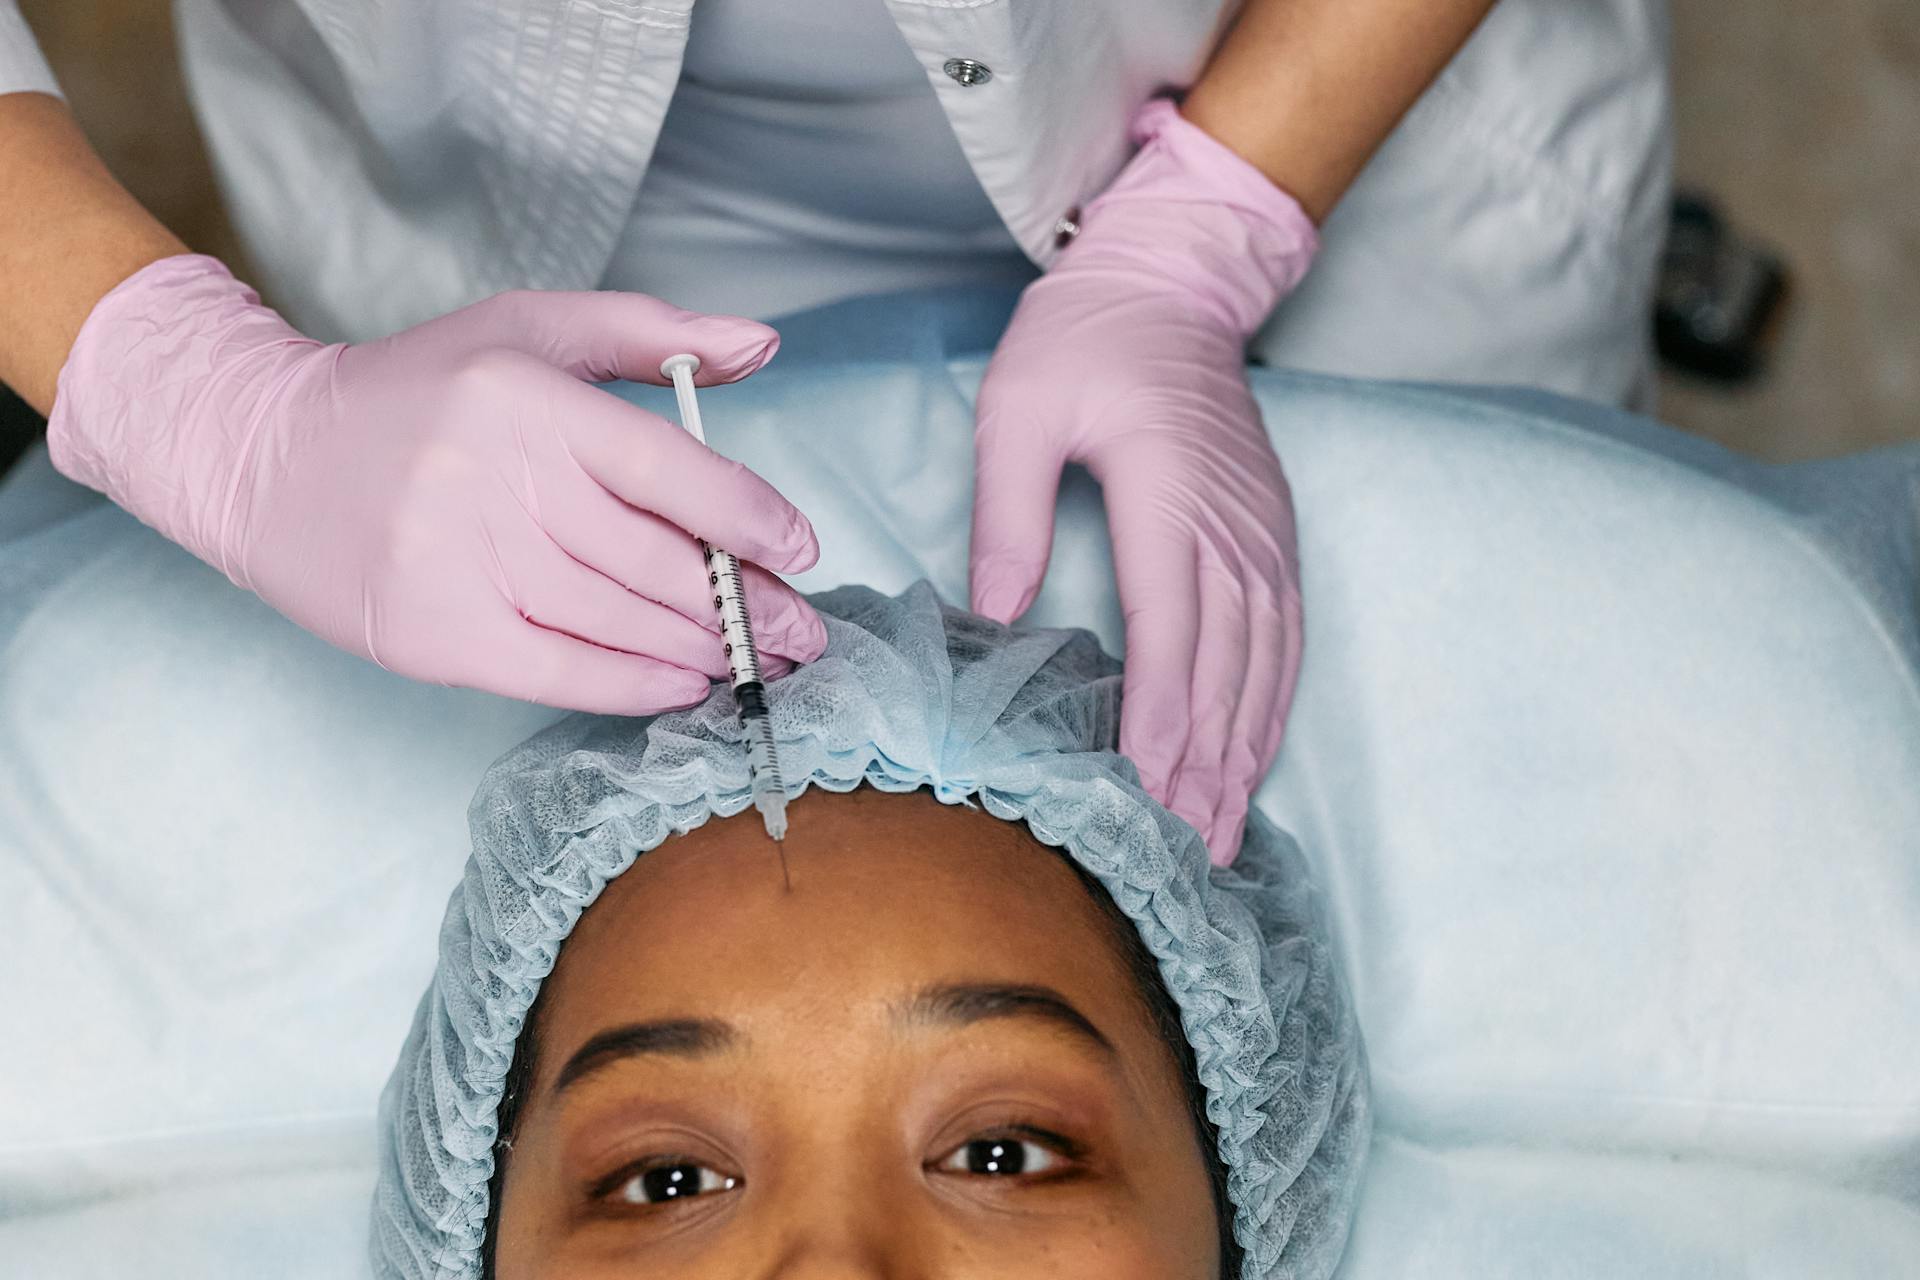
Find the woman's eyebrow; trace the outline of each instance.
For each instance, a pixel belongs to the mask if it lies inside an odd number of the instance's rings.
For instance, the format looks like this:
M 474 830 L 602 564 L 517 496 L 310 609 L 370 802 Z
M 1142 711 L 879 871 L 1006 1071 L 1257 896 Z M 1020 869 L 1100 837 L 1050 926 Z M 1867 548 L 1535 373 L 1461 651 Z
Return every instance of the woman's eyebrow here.
M 721 1052 L 739 1043 L 739 1034 L 727 1023 L 703 1019 L 671 1019 L 618 1026 L 597 1033 L 569 1058 L 556 1079 L 551 1092 L 557 1094 L 591 1074 L 619 1060 L 646 1055 L 703 1056 Z
M 1109 1039 L 1059 992 L 1041 985 L 981 983 L 958 983 L 926 987 L 899 1011 L 902 1022 L 960 1027 L 991 1019 L 1012 1018 L 1039 1019 L 1067 1032 L 1098 1049 L 1106 1057 L 1118 1056 Z

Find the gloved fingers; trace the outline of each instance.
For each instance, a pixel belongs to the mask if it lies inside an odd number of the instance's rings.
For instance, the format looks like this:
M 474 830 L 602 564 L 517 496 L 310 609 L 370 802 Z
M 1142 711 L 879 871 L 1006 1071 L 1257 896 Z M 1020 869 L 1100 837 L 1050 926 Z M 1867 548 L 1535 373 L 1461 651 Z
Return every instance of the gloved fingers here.
M 673 609 L 638 594 L 572 558 L 550 541 L 517 549 L 506 566 L 513 604 L 530 623 L 612 650 L 643 656 L 717 680 L 729 674 L 721 637 Z
M 989 411 L 977 425 L 974 492 L 970 552 L 970 599 L 973 612 L 1009 624 L 1029 608 L 1040 588 L 1050 558 L 1056 505 L 1064 460 L 1031 423 Z
M 547 410 L 578 464 L 616 497 L 637 508 L 657 514 L 693 536 L 781 572 L 802 572 L 818 560 L 818 544 L 809 521 L 768 482 L 741 464 L 722 457 L 667 420 L 584 383 L 555 378 L 546 389 Z
M 1234 806 L 1222 809 L 1216 821 L 1213 834 L 1206 840 L 1211 865 L 1222 867 L 1232 865 L 1243 843 L 1249 812 L 1249 802 L 1243 801 Z
M 500 669 L 502 679 L 482 686 L 492 692 L 558 708 L 610 715 L 649 715 L 694 705 L 705 699 L 712 682 L 700 673 L 645 657 L 607 649 L 577 638 L 515 619 Z
M 666 520 L 628 505 L 583 472 L 574 472 L 578 479 L 543 514 L 549 536 L 569 555 L 637 593 L 671 608 L 718 635 L 719 622 L 705 558 L 696 539 Z M 802 662 L 814 661 L 823 652 L 826 641 L 825 627 L 810 604 L 788 584 L 749 561 L 740 566 L 749 614 L 764 661 L 781 655 Z
M 769 326 L 743 317 L 690 312 L 647 294 L 624 292 L 580 292 L 517 290 L 496 295 L 460 312 L 480 325 L 478 332 L 489 343 L 528 354 L 577 378 L 599 382 L 626 379 L 664 385 L 659 365 L 669 356 L 689 352 L 701 358 L 694 382 L 705 387 L 739 380 L 766 364 L 779 348 L 779 334 Z
M 782 675 L 794 665 L 818 661 L 827 647 L 827 631 L 816 610 L 801 593 L 772 573 L 750 562 L 740 561 L 740 570 L 755 640 L 762 656 L 762 665 L 771 676 L 774 665 L 790 659 L 779 668 Z M 711 596 L 712 586 L 703 563 L 698 585 L 708 592 L 694 608 L 703 608 L 714 614 L 714 627 L 720 626 Z
M 1280 749 L 1296 692 L 1304 653 L 1304 629 L 1302 595 L 1295 583 L 1290 580 L 1283 584 L 1274 621 L 1280 643 L 1280 688 L 1264 735 L 1252 740 L 1259 741 L 1261 749 L 1254 781 L 1256 785 L 1265 774 Z
M 1269 772 L 1282 742 L 1301 666 L 1304 635 L 1302 601 L 1297 575 L 1297 555 L 1289 524 L 1286 536 L 1279 541 L 1271 571 L 1249 578 L 1248 612 L 1250 655 L 1246 687 L 1228 740 L 1222 808 L 1209 846 L 1215 862 L 1224 866 L 1237 856 L 1253 794 Z
M 1218 861 L 1223 851 L 1216 842 L 1225 838 L 1224 826 L 1231 825 L 1236 807 L 1244 815 L 1245 795 L 1234 798 L 1227 768 L 1236 718 L 1248 689 L 1253 660 L 1246 593 L 1249 585 L 1202 542 L 1196 553 L 1200 621 L 1190 688 L 1191 719 L 1187 738 L 1169 787 L 1169 807 L 1197 829 Z
M 1297 594 L 1286 588 L 1277 596 L 1264 581 L 1252 583 L 1247 606 L 1248 666 L 1242 695 L 1225 742 L 1222 794 L 1209 846 L 1215 863 L 1226 866 L 1237 855 L 1252 793 L 1264 778 L 1277 750 L 1279 727 L 1284 724 L 1290 670 L 1298 670 L 1298 643 L 1287 634 L 1283 611 L 1289 598 L 1295 619 L 1299 615 Z
M 1150 510 L 1145 494 L 1129 494 L 1117 479 L 1108 483 L 1107 503 L 1112 527 L 1117 584 L 1125 623 L 1125 660 L 1120 750 L 1138 766 L 1145 789 L 1164 804 L 1170 797 L 1170 784 L 1189 734 L 1191 715 L 1189 696 L 1198 640 L 1200 605 L 1193 545 L 1190 538 L 1143 518 L 1129 518 L 1127 513 Z

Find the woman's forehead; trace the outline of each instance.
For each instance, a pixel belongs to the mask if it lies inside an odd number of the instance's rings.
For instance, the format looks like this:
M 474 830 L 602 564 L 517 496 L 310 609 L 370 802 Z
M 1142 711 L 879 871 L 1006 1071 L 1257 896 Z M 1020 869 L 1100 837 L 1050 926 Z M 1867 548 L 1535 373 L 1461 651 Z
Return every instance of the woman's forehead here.
M 667 1016 L 843 1004 L 853 1000 L 908 1001 L 927 986 L 958 981 L 1039 984 L 1066 989 L 1100 1005 L 1129 994 L 1127 977 L 1085 886 L 1058 853 L 1039 844 L 1023 827 L 919 793 L 887 794 L 865 789 L 845 794 L 811 792 L 794 804 L 784 880 L 777 852 L 752 814 L 709 823 L 644 855 L 586 912 L 562 951 L 545 999 L 549 1030 L 576 1017 Z

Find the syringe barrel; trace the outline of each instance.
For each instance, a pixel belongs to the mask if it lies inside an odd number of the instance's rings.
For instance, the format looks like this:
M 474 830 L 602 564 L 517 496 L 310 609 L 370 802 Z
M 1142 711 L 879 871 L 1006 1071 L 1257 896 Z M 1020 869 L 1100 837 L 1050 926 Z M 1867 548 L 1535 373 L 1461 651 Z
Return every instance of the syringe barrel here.
M 725 656 L 728 660 L 730 684 L 737 690 L 744 684 L 763 682 L 749 617 L 746 609 L 739 563 L 736 556 L 702 542 L 716 609 L 720 617 Z
M 746 729 L 753 790 L 782 789 L 783 782 L 775 752 L 773 735 L 764 697 L 764 685 L 754 682 L 743 685 L 736 690 L 742 725 Z

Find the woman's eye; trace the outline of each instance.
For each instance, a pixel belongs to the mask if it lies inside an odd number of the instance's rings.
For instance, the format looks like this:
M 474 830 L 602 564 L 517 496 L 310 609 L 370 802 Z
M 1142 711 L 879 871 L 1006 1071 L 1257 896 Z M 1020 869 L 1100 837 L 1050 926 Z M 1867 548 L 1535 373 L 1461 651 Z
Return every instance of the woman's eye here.
M 741 1184 L 739 1179 L 691 1161 L 656 1164 L 628 1174 L 615 1183 L 610 1192 L 611 1198 L 628 1204 L 656 1205 L 698 1196 L 733 1190 Z
M 1061 1155 L 1036 1142 L 1012 1137 L 992 1137 L 971 1140 L 957 1148 L 937 1166 L 943 1172 L 990 1177 L 1029 1177 L 1056 1171 L 1066 1163 Z

